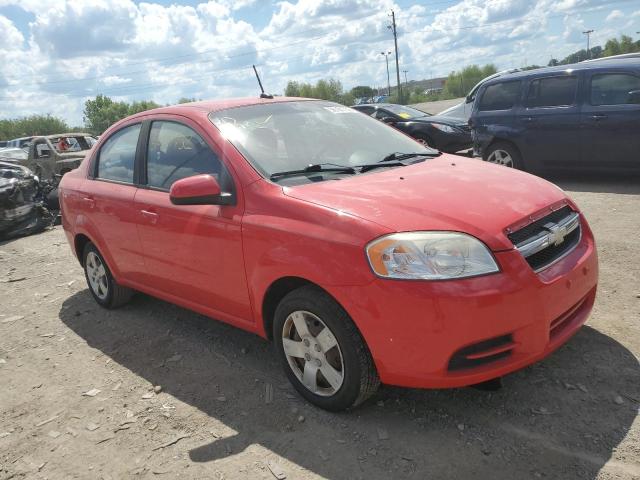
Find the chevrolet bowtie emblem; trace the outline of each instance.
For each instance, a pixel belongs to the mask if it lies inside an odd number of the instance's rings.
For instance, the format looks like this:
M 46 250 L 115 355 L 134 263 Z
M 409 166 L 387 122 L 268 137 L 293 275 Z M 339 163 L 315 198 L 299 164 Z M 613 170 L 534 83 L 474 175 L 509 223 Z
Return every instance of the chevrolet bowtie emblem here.
M 549 243 L 557 246 L 563 243 L 565 238 L 567 234 L 567 230 L 566 226 L 562 226 L 562 227 L 557 224 L 553 223 L 549 223 L 543 226 L 549 233 L 548 235 Z

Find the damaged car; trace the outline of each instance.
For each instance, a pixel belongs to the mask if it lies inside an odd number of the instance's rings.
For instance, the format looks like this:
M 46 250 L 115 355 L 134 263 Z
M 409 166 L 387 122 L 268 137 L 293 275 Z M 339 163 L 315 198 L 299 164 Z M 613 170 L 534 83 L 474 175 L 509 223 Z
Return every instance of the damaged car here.
M 0 161 L 0 241 L 14 237 L 28 235 L 40 232 L 52 224 L 55 216 L 47 209 L 46 204 L 47 193 L 57 188 L 53 182 L 41 182 L 33 172 L 26 167 L 12 163 Z
M 86 154 L 93 146 L 97 142 L 96 138 L 86 133 L 68 133 L 37 137 L 33 138 L 28 150 L 27 158 L 17 159 L 18 163 L 28 168 L 42 180 L 51 181 L 78 167 Z

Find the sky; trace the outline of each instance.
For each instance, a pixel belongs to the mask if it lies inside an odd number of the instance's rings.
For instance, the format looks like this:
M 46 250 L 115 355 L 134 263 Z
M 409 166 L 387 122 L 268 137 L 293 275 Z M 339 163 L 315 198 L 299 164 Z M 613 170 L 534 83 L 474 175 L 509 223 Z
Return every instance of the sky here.
M 608 39 L 625 33 L 637 40 L 640 29 L 640 0 L 300 0 L 282 1 L 260 0 L 158 0 L 146 2 L 127 0 L 0 0 L 0 118 L 14 118 L 34 114 L 49 114 L 63 118 L 71 125 L 82 125 L 84 102 L 100 93 L 121 101 L 152 100 L 160 104 L 176 103 L 180 97 L 204 99 L 258 95 L 259 91 L 251 66 L 255 63 L 268 93 L 281 94 L 289 80 L 315 82 L 321 78 L 336 78 L 347 90 L 357 85 L 386 87 L 386 64 L 382 51 L 393 51 L 393 37 L 389 28 L 391 9 L 396 14 L 400 70 L 407 70 L 407 79 L 416 80 L 442 76 L 471 64 L 494 63 L 500 70 L 534 64 L 546 65 L 551 57 L 562 58 L 587 45 L 583 31 L 592 28 L 591 45 L 601 45 Z

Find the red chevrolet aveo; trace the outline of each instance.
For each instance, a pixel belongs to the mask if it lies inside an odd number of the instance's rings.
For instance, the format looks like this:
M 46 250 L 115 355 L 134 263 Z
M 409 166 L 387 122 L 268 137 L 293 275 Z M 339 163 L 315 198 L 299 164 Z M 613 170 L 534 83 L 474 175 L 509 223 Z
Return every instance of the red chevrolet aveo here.
M 161 108 L 132 116 L 110 127 L 78 169 L 64 176 L 60 188 L 64 231 L 85 272 L 90 291 L 99 304 L 110 309 L 124 303 L 138 290 L 272 339 L 292 385 L 309 401 L 328 410 L 341 410 L 362 403 L 382 383 L 408 387 L 437 388 L 471 385 L 489 381 L 538 361 L 567 341 L 584 323 L 594 303 L 599 269 L 592 231 L 576 205 L 556 186 L 524 172 L 433 151 L 393 128 L 352 109 L 324 101 L 278 98 L 204 102 Z

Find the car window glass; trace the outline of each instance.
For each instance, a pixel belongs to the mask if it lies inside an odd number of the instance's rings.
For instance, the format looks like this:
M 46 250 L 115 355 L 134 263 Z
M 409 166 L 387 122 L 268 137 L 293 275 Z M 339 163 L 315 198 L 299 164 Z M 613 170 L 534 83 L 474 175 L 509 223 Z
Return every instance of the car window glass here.
M 374 108 L 372 107 L 358 107 L 357 110 L 369 115 L 370 115 L 374 112 Z
M 200 174 L 211 174 L 216 177 L 223 190 L 228 190 L 229 179 L 226 174 L 222 175 L 223 168 L 218 156 L 195 131 L 188 127 L 178 123 L 166 121 L 157 121 L 152 124 L 148 145 L 147 162 L 147 185 L 154 187 L 168 190 L 174 182 L 180 179 Z
M 577 89 L 577 76 L 560 76 L 558 77 L 542 78 L 531 81 L 528 92 L 526 106 L 529 107 L 541 107 L 564 106 L 572 105 L 575 100 Z
M 480 111 L 506 110 L 512 108 L 517 100 L 520 92 L 521 85 L 521 81 L 512 81 L 510 82 L 504 82 L 491 85 L 486 88 L 483 94 L 478 107 Z
M 629 74 L 612 74 L 601 74 L 592 76 L 590 97 L 592 105 L 609 105 L 636 104 L 640 103 L 640 78 Z
M 389 117 L 393 117 L 394 116 L 390 113 L 384 110 L 380 109 L 376 109 L 372 115 L 370 115 L 377 119 L 381 119 Z
M 103 145 L 100 150 L 99 156 L 97 178 L 129 183 L 133 183 L 133 177 L 136 148 L 141 127 L 140 123 L 122 129 L 113 134 Z

